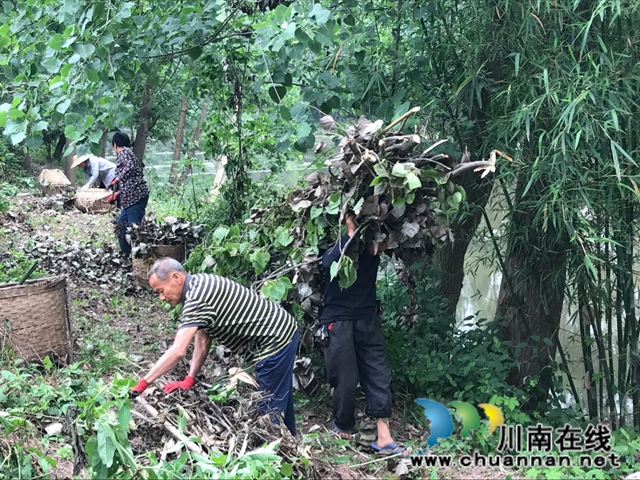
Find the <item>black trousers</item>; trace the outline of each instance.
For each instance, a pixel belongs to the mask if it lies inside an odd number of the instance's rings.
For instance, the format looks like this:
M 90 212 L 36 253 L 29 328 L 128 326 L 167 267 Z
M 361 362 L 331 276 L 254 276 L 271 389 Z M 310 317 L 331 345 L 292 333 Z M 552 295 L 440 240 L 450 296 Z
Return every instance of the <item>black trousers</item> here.
M 385 340 L 382 332 L 378 315 L 374 313 L 370 317 L 354 320 L 341 320 L 328 324 L 328 343 L 324 352 L 329 383 L 334 388 L 333 397 L 333 415 L 336 426 L 344 430 L 352 428 L 355 424 L 356 390 L 359 381 L 364 391 L 366 402 L 366 414 L 372 418 L 385 418 L 390 416 L 392 401 L 390 387 L 390 378 L 385 349 Z

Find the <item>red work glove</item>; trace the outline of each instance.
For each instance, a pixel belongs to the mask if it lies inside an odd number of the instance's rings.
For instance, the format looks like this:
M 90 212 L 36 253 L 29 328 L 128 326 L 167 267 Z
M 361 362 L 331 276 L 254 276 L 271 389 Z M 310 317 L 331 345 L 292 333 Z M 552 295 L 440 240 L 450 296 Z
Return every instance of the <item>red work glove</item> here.
M 118 178 L 114 178 L 110 184 L 108 185 L 111 186 L 119 182 L 119 179 Z
M 135 398 L 141 394 L 148 386 L 149 385 L 147 381 L 143 379 L 141 379 L 136 386 L 131 389 L 130 390 L 129 394 L 131 398 Z
M 106 198 L 106 201 L 111 204 L 115 203 L 120 194 L 120 192 L 116 192 Z
M 179 388 L 183 390 L 190 389 L 195 383 L 195 379 L 190 376 L 186 376 L 184 380 L 180 381 L 172 382 L 166 384 L 163 388 L 164 392 L 168 394 Z

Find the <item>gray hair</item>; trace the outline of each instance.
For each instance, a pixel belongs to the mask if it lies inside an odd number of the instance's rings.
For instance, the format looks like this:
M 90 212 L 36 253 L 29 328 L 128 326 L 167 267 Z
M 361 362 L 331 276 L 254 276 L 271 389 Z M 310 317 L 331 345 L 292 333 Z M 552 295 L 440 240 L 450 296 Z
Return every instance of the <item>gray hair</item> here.
M 173 272 L 177 272 L 182 274 L 186 274 L 186 272 L 182 265 L 176 260 L 172 258 L 168 257 L 159 258 L 148 272 L 147 279 L 150 279 L 152 275 L 155 275 L 159 280 L 163 281 L 168 279 L 169 275 Z

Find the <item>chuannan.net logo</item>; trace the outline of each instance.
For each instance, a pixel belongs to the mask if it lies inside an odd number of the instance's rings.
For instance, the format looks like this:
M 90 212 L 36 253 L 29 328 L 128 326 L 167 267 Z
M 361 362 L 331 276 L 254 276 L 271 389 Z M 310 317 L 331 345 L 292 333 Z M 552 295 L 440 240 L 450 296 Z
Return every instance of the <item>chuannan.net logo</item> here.
M 450 411 L 446 406 L 438 402 L 428 399 L 421 398 L 414 401 L 425 409 L 425 416 L 430 423 L 430 434 L 427 440 L 428 447 L 432 447 L 436 445 L 439 438 L 446 438 L 450 437 L 454 430 L 453 419 Z M 461 419 L 462 427 L 461 435 L 464 439 L 469 435 L 470 431 L 479 428 L 481 419 L 477 410 L 474 406 L 468 403 L 459 401 L 449 403 L 455 410 Z M 493 404 L 484 403 L 477 405 L 482 408 L 489 421 L 489 431 L 492 432 L 497 428 L 504 424 L 504 417 L 501 410 Z

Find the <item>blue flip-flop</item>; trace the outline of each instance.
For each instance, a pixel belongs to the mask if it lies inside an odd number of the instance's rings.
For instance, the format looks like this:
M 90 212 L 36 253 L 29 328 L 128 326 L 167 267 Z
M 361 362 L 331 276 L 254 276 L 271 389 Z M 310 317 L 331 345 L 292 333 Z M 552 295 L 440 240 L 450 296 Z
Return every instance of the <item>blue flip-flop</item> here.
M 399 446 L 395 441 L 381 448 L 376 442 L 371 442 L 370 447 L 379 455 L 393 455 L 402 454 L 402 457 L 407 456 L 403 454 L 407 451 L 405 447 Z
M 339 436 L 341 439 L 346 440 L 351 440 L 353 437 L 353 431 L 350 429 L 340 429 L 335 423 L 335 421 L 331 421 L 331 428 L 332 432 Z M 350 438 L 345 438 L 344 435 L 348 435 L 349 437 Z

